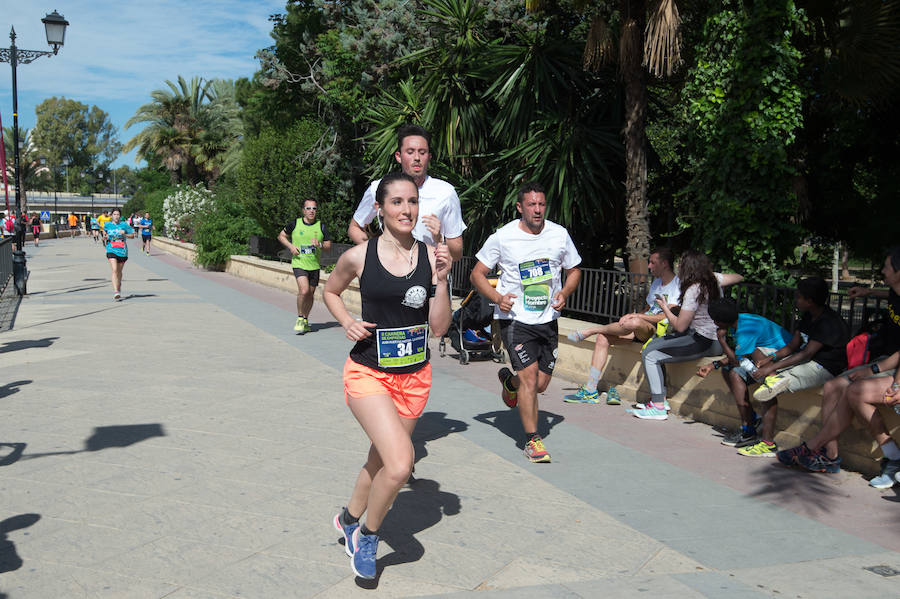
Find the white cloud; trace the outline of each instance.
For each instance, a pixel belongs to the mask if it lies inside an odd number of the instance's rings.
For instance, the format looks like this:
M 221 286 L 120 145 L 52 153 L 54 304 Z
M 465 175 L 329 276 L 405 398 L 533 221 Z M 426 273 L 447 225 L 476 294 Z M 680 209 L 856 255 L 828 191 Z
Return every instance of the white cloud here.
M 57 56 L 40 58 L 18 69 L 19 126 L 34 126 L 34 107 L 49 96 L 63 96 L 97 106 L 110 113 L 123 141 L 137 133 L 135 129 L 123 130 L 124 123 L 139 106 L 149 101 L 149 93 L 181 75 L 185 77 L 226 78 L 250 77 L 259 66 L 253 54 L 271 44 L 269 14 L 284 12 L 284 0 L 194 0 L 122 1 L 55 0 L 44 7 L 33 0 L 5 8 L 1 18 L 16 28 L 18 48 L 48 50 L 41 18 L 55 9 L 69 21 L 65 44 Z M 6 127 L 12 124 L 11 79 L 0 70 L 0 107 Z

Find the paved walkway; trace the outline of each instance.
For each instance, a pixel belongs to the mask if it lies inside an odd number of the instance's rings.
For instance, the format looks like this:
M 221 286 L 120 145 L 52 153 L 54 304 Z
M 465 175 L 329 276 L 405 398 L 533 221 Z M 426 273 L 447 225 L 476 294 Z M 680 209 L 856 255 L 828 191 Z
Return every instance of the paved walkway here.
M 0 598 L 101 597 L 157 598 L 417 596 L 552 597 L 900 597 L 900 561 L 900 494 L 871 490 L 857 473 L 815 476 L 791 472 L 766 459 L 742 458 L 720 444 L 712 428 L 676 418 L 648 423 L 628 416 L 622 407 L 568 405 L 559 400 L 573 385 L 558 379 L 540 400 L 551 464 L 531 465 L 521 455 L 517 414 L 500 407 L 494 365 L 434 357 L 436 386 L 416 434 L 417 480 L 401 492 L 385 524 L 377 581 L 356 581 L 329 520 L 345 501 L 366 448 L 366 439 L 342 402 L 340 370 L 349 348 L 340 328 L 318 307 L 312 318 L 314 332 L 301 338 L 292 334 L 294 296 L 215 273 L 202 272 L 166 254 L 134 254 L 125 269 L 124 301 L 114 304 L 103 250 L 85 238 L 49 241 L 28 249 L 31 279 L 10 331 L 0 334 L 0 498 Z

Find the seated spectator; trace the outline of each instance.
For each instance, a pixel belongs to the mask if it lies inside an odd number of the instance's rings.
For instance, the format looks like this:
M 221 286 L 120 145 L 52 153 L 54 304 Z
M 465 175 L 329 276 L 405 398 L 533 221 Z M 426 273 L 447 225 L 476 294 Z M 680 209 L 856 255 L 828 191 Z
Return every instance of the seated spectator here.
M 738 283 L 743 279 L 743 275 L 714 273 L 708 257 L 701 252 L 690 250 L 683 254 L 679 264 L 680 293 L 681 307 L 678 316 L 674 314 L 664 297 L 654 299 L 669 321 L 668 333 L 664 337 L 653 339 L 642 350 L 642 362 L 651 393 L 649 402 L 637 406 L 632 412 L 635 416 L 642 419 L 663 420 L 667 419 L 668 406 L 663 369 L 663 364 L 688 361 L 702 357 L 720 355 L 723 350 L 718 340 L 717 327 L 708 313 L 708 303 L 722 296 L 722 287 Z
M 798 465 L 815 472 L 839 472 L 841 459 L 838 453 L 838 436 L 851 425 L 854 412 L 868 428 L 880 445 L 885 458 L 882 462 L 882 474 L 869 482 L 875 488 L 888 488 L 896 482 L 894 473 L 900 469 L 900 448 L 887 434 L 884 423 L 875 406 L 898 403 L 896 389 L 887 377 L 892 375 L 897 383 L 896 370 L 900 348 L 900 245 L 888 251 L 882 271 L 888 290 L 850 290 L 851 297 L 876 295 L 888 298 L 887 318 L 878 335 L 881 358 L 871 363 L 852 369 L 825 383 L 822 408 L 823 420 L 822 428 L 817 435 L 800 446 L 777 452 L 778 460 L 787 465 Z
M 714 369 L 721 369 L 725 381 L 732 393 L 741 418 L 741 427 L 735 434 L 724 437 L 722 444 L 754 451 L 746 455 L 769 455 L 774 457 L 775 446 L 767 444 L 759 438 L 757 428 L 759 418 L 750 403 L 748 385 L 756 383 L 757 364 L 762 363 L 764 357 L 781 350 L 792 340 L 790 332 L 774 322 L 756 314 L 739 313 L 734 302 L 723 298 L 709 302 L 709 314 L 718 328 L 717 337 L 727 358 L 699 367 L 697 374 L 704 378 Z M 726 341 L 728 333 L 733 328 L 735 346 L 733 350 Z M 771 439 L 771 432 L 769 436 L 763 435 L 763 439 Z
M 680 281 L 673 269 L 674 258 L 671 249 L 663 247 L 653 251 L 650 256 L 648 266 L 651 275 L 655 277 L 650 286 L 643 312 L 623 315 L 617 322 L 598 326 L 571 333 L 568 338 L 574 342 L 579 342 L 597 334 L 587 382 L 572 396 L 565 398 L 567 402 L 599 403 L 597 387 L 608 359 L 610 344 L 625 343 L 634 341 L 645 342 L 654 336 L 658 323 L 665 319 L 662 309 L 657 306 L 655 299 L 656 295 L 661 295 L 672 309 L 679 305 L 680 291 Z M 607 392 L 606 403 L 610 405 L 620 405 L 619 394 L 613 385 Z
M 820 387 L 847 369 L 846 346 L 849 340 L 848 328 L 841 316 L 828 306 L 828 285 L 821 277 L 812 277 L 800 281 L 795 292 L 795 305 L 802 316 L 796 325 L 793 337 L 786 347 L 782 348 L 766 357 L 754 377 L 765 382 L 754 393 L 754 399 L 767 404 L 762 424 L 762 438 L 758 447 L 739 452 L 745 455 L 758 455 L 773 456 L 777 449 L 774 442 L 775 427 L 777 416 L 777 396 L 784 391 L 795 392 L 806 389 Z
M 849 382 L 838 401 L 833 401 L 833 408 L 828 412 L 823 411 L 824 417 L 822 429 L 812 440 L 792 449 L 777 452 L 777 458 L 785 465 L 799 465 L 811 471 L 835 473 L 840 471 L 841 458 L 837 453 L 831 454 L 823 448 L 827 445 L 836 443 L 841 433 L 851 425 L 854 415 L 865 425 L 881 448 L 883 455 L 881 474 L 868 482 L 871 486 L 881 489 L 891 488 L 898 481 L 900 474 L 900 448 L 888 433 L 882 417 L 876 408 L 880 405 L 895 406 L 900 404 L 900 377 L 896 368 L 900 360 L 900 351 L 869 365 L 859 367 L 846 373 Z M 826 386 L 826 397 L 828 392 L 829 382 Z

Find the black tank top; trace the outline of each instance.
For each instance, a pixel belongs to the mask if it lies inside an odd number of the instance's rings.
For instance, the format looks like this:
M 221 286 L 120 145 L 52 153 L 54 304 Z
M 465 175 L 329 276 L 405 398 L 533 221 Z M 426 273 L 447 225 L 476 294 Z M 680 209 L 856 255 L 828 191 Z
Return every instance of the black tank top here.
M 378 237 L 368 241 L 363 272 L 360 278 L 360 290 L 363 320 L 378 324 L 371 337 L 357 342 L 350 353 L 350 358 L 358 363 L 380 371 L 395 374 L 404 374 L 418 371 L 426 365 L 430 357 L 427 345 L 429 300 L 432 278 L 432 271 L 425 243 L 418 241 L 418 261 L 415 269 L 409 277 L 398 277 L 387 271 L 380 262 L 377 252 Z

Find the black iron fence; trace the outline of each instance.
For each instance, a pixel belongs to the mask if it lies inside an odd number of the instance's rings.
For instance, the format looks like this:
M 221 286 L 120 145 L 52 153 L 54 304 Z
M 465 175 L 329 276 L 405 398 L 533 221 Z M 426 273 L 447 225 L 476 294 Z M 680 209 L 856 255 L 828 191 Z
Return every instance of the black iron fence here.
M 13 273 L 13 249 L 14 251 L 13 237 L 9 236 L 0 238 L 0 292 L 1 294 L 11 280 Z
M 651 275 L 601 269 L 581 268 L 582 279 L 575 291 L 567 300 L 564 315 L 599 322 L 607 322 L 619 319 L 624 314 L 644 311 L 646 304 L 646 299 L 652 279 Z M 759 314 L 791 330 L 798 315 L 794 307 L 794 288 L 748 283 L 742 283 L 725 288 L 725 295 L 736 302 L 740 311 Z M 841 315 L 854 333 L 866 322 L 879 313 L 885 300 L 878 298 L 850 298 L 845 290 L 829 293 L 829 305 Z M 463 295 L 472 288 L 468 278 L 476 258 L 465 256 L 454 264 L 452 271 L 454 295 Z

